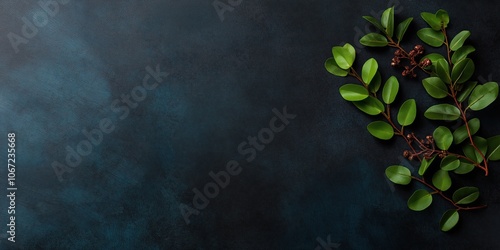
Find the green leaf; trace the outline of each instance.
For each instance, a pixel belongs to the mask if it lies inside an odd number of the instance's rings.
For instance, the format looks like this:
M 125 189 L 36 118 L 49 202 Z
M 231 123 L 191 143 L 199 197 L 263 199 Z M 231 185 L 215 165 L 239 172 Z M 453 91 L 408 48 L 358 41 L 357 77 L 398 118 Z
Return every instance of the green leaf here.
M 438 77 L 429 77 L 422 80 L 423 85 L 428 94 L 434 98 L 440 99 L 448 96 L 448 89 L 444 82 Z
M 432 182 L 434 186 L 438 189 L 442 191 L 444 191 L 448 190 L 451 186 L 452 182 L 450 177 L 447 171 L 440 169 L 434 173 L 434 174 L 432 178 Z
M 411 16 L 410 18 L 408 18 L 399 24 L 396 28 L 396 35 L 399 42 L 401 42 L 401 41 L 409 26 L 413 19 Z
M 370 123 L 367 127 L 368 131 L 370 132 L 370 134 L 379 139 L 384 140 L 388 140 L 392 138 L 394 134 L 394 130 L 392 126 L 389 123 L 381 121 L 375 121 Z
M 385 171 L 386 176 L 390 179 L 389 180 L 396 184 L 405 185 L 409 184 L 411 181 L 411 173 L 409 169 L 403 166 L 398 165 L 395 165 L 388 167 Z
M 417 36 L 424 42 L 429 45 L 433 47 L 440 47 L 444 43 L 445 39 L 444 35 L 440 32 L 434 30 L 430 28 L 424 28 L 417 31 Z
M 466 125 L 462 125 L 453 132 L 453 141 L 455 144 L 459 144 L 469 137 Z M 474 118 L 470 120 L 469 119 L 468 124 L 471 135 L 473 135 L 478 132 L 478 131 L 480 127 L 480 121 L 478 118 Z
M 479 153 L 471 144 L 467 144 L 462 147 L 465 156 L 470 159 L 477 163 L 481 163 L 485 159 L 481 156 L 481 152 L 486 158 L 486 154 L 488 147 L 488 141 L 482 137 L 474 136 L 473 139 L 475 146 L 479 149 Z
M 392 7 L 387 9 L 383 12 L 383 13 L 381 17 L 381 24 L 385 29 L 385 33 L 389 36 L 387 37 L 391 37 L 393 36 L 394 28 L 394 7 Z
M 451 145 L 453 141 L 453 136 L 451 132 L 447 127 L 443 126 L 440 126 L 434 130 L 433 134 L 434 140 L 436 144 L 437 147 L 443 150 L 448 150 Z
M 422 57 L 421 61 L 422 61 L 426 58 L 430 60 L 431 60 L 432 64 L 431 65 L 426 67 L 425 69 L 429 69 L 433 72 L 435 72 L 436 64 L 437 66 L 437 61 L 440 59 L 446 59 L 443 56 L 443 55 L 436 53 L 432 53 L 427 55 L 426 55 Z
M 442 159 L 440 166 L 441 169 L 445 171 L 452 171 L 456 169 L 460 166 L 460 160 L 455 156 L 450 155 Z
M 443 27 L 446 28 L 450 21 L 448 13 L 444 10 L 441 9 L 436 12 L 436 16 L 441 22 Z
M 480 163 L 484 160 L 481 154 L 486 157 L 488 147 L 488 143 L 486 139 L 478 136 L 474 136 L 473 139 L 475 145 L 481 152 L 481 153 L 476 150 L 474 150 L 474 152 L 476 156 L 477 162 Z
M 431 157 L 433 158 L 427 159 L 423 159 L 420 165 L 418 173 L 419 175 L 423 176 L 432 163 L 436 157 L 436 156 Z
M 431 205 L 432 203 L 432 193 L 431 195 L 428 191 L 421 189 L 415 191 L 409 199 L 407 203 L 407 205 L 411 210 L 416 211 L 421 211 L 425 209 Z
M 454 173 L 459 174 L 465 174 L 470 173 L 473 169 L 474 171 L 475 166 L 467 161 L 466 160 L 462 160 L 460 161 L 460 165 L 456 170 L 455 168 Z
M 457 204 L 469 204 L 477 200 L 479 196 L 479 189 L 476 187 L 462 187 L 454 192 L 452 198 L 453 201 Z
M 477 163 L 480 163 L 480 160 L 478 160 L 482 157 L 477 158 L 476 154 L 476 150 L 474 148 L 471 144 L 467 144 L 462 147 L 462 151 L 463 150 L 465 156 L 471 160 Z
M 339 91 L 341 95 L 345 100 L 350 101 L 360 101 L 366 99 L 369 95 L 368 90 L 364 87 L 360 85 L 356 84 L 345 84 L 339 88 Z
M 422 12 L 421 15 L 422 19 L 434 30 L 436 31 L 440 31 L 441 29 L 441 20 L 437 18 L 435 14 L 427 12 Z
M 343 77 L 348 75 L 348 71 L 345 70 L 340 68 L 335 61 L 333 57 L 327 59 L 324 66 L 328 72 L 336 76 L 338 76 Z
M 474 90 L 472 92 L 469 98 L 469 104 L 468 108 L 475 111 L 481 110 L 485 108 L 495 101 L 498 96 L 499 88 L 497 83 L 495 82 L 489 82 L 482 85 L 480 85 L 476 86 Z
M 488 159 L 493 161 L 500 160 L 500 135 L 496 135 L 498 136 L 494 136 L 487 139 L 488 148 L 488 152 L 487 157 Z
M 375 98 L 371 96 L 369 96 L 369 97 L 361 101 L 357 101 L 353 102 L 356 107 L 365 113 L 369 115 L 377 115 L 385 111 L 385 108 L 382 102 Z
M 381 75 L 379 71 L 378 70 L 371 82 L 369 86 L 369 91 L 372 93 L 377 93 L 381 85 L 382 79 L 381 80 Z
M 362 77 L 363 81 L 367 84 L 371 84 L 370 83 L 374 77 L 377 72 L 378 69 L 378 65 L 377 61 L 373 58 L 369 58 L 364 64 L 362 68 Z
M 467 45 L 460 48 L 455 52 L 453 54 L 451 60 L 453 64 L 455 64 L 459 61 L 465 58 L 471 53 L 475 51 L 475 49 L 474 47 L 470 45 Z
M 474 72 L 475 68 L 474 62 L 469 58 L 465 58 L 455 64 L 452 70 L 452 75 L 451 73 L 452 80 L 453 82 L 458 83 L 463 83 L 470 79 Z
M 447 210 L 443 215 L 440 221 L 440 229 L 445 232 L 449 231 L 450 230 L 454 227 L 455 227 L 459 220 L 459 215 L 458 210 L 454 209 L 449 209 L 451 210 Z
M 377 19 L 371 16 L 363 16 L 363 18 L 372 24 L 378 29 L 383 32 L 385 32 L 385 29 Z
M 462 89 L 457 98 L 457 100 L 461 103 L 467 99 L 476 86 L 477 84 L 476 80 L 475 82 L 469 82 L 463 85 Z
M 429 58 L 427 59 L 431 60 L 432 64 L 437 64 L 437 62 L 439 59 L 443 59 L 443 60 L 445 59 L 444 56 L 438 53 L 432 53 L 427 55 L 426 55 L 422 57 L 421 61 L 426 58 Z
M 333 47 L 332 50 L 333 56 L 335 61 L 340 68 L 346 70 L 350 68 L 352 66 L 355 59 L 355 49 L 350 44 L 346 43 L 343 47 L 337 46 Z
M 471 34 L 471 32 L 467 30 L 464 30 L 459 33 L 451 40 L 450 44 L 450 48 L 452 51 L 456 51 L 463 46 L 463 45 L 465 41 Z
M 343 47 L 343 48 L 347 50 L 348 53 L 353 59 L 352 58 L 353 62 L 356 56 L 356 51 L 354 47 L 350 44 L 349 43 L 345 43 Z
M 360 39 L 360 43 L 365 46 L 372 47 L 384 47 L 388 45 L 388 42 L 386 37 L 378 33 L 370 33 L 364 36 Z
M 460 110 L 456 107 L 452 105 L 448 104 L 439 104 L 432 106 L 425 111 L 424 116 L 429 119 L 432 120 L 441 120 L 452 121 L 458 119 L 460 116 Z
M 407 100 L 402 104 L 398 113 L 397 118 L 398 123 L 402 126 L 407 126 L 411 125 L 414 121 L 416 117 L 416 103 L 414 99 L 410 99 L 408 100 Z
M 396 77 L 395 76 L 391 76 L 386 82 L 383 88 L 382 93 L 382 97 L 383 101 L 387 104 L 391 104 L 395 99 L 399 90 L 399 83 Z
M 450 75 L 449 66 L 448 62 L 444 59 L 441 59 L 436 62 L 436 73 L 441 80 L 446 83 L 451 84 L 451 79 Z

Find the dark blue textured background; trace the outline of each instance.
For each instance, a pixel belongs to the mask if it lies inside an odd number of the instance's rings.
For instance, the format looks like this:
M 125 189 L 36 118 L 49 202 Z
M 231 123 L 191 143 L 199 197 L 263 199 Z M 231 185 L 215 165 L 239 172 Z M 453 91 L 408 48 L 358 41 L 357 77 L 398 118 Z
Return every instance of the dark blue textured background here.
M 7 38 L 9 32 L 21 34 L 22 17 L 30 17 L 41 9 L 35 1 L 2 0 L 0 4 L 0 141 L 11 131 L 17 132 L 17 241 L 14 245 L 6 240 L 6 167 L 0 169 L 0 243 L 3 249 L 313 249 L 319 245 L 317 238 L 338 243 L 340 249 L 499 249 L 500 163 L 493 164 L 490 177 L 484 178 L 480 172 L 456 181 L 466 183 L 480 182 L 482 200 L 490 206 L 485 210 L 463 213 L 458 227 L 448 234 L 438 230 L 439 217 L 450 205 L 437 198 L 429 210 L 417 213 L 406 208 L 406 201 L 414 188 L 392 187 L 383 174 L 387 165 L 406 163 L 400 158 L 402 142 L 382 143 L 370 137 L 364 126 L 373 120 L 339 97 L 338 86 L 349 81 L 329 75 L 322 66 L 333 45 L 357 41 L 367 25 L 361 17 L 397 4 L 397 20 L 411 16 L 415 18 L 404 45 L 410 49 L 418 40 L 413 32 L 424 25 L 418 14 L 423 11 L 448 10 L 452 20 L 451 35 L 468 28 L 472 33 L 470 43 L 476 47 L 476 77 L 499 79 L 498 24 L 500 20 L 498 3 L 493 1 L 406 1 L 244 0 L 220 20 L 210 0 L 70 1 L 32 38 L 15 53 Z M 54 161 L 64 162 L 66 146 L 75 147 L 84 137 L 80 130 L 96 128 L 102 118 L 110 118 L 116 127 L 63 182 L 59 182 L 51 166 Z M 179 209 L 180 204 L 191 204 L 194 188 L 202 189 L 211 180 L 207 173 L 222 171 L 229 160 L 239 161 L 243 169 L 200 214 L 191 216 L 189 226 L 184 222 Z M 267 126 L 275 108 L 281 111 L 284 106 L 297 117 L 249 163 L 237 152 L 238 145 Z M 112 102 L 142 82 L 147 66 L 159 66 L 170 75 L 122 120 L 108 108 Z M 419 99 L 419 119 L 431 103 L 417 79 L 401 83 L 404 89 L 397 102 L 412 97 Z M 497 103 L 479 113 L 483 135 L 490 136 L 500 133 Z M 385 78 L 398 73 L 388 66 L 392 50 L 359 48 L 358 58 L 378 57 Z M 429 133 L 437 124 L 424 121 L 420 134 Z M 0 143 L 0 152 L 6 152 L 6 143 Z

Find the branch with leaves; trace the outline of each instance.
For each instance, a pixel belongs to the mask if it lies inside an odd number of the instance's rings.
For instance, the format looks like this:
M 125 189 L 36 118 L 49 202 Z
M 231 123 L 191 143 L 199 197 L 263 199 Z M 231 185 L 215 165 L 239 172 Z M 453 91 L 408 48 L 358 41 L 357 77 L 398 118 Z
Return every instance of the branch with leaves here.
M 430 26 L 417 31 L 417 35 L 426 45 L 438 48 L 443 47 L 443 54 L 435 53 L 424 55 L 425 48 L 417 43 L 410 52 L 401 47 L 401 41 L 414 18 L 408 18 L 394 26 L 394 7 L 384 11 L 380 19 L 369 16 L 362 17 L 376 27 L 380 32 L 367 34 L 360 39 L 360 43 L 369 47 L 392 47 L 396 49 L 390 65 L 396 68 L 403 67 L 402 77 L 416 78 L 418 69 L 428 76 L 422 80 L 422 85 L 430 97 L 444 102 L 426 108 L 423 117 L 433 121 L 461 121 L 462 125 L 456 129 L 445 126 L 438 126 L 430 135 L 420 138 L 408 129 L 414 122 L 417 117 L 417 106 L 415 98 L 406 100 L 397 108 L 395 104 L 400 87 L 398 78 L 394 76 L 389 77 L 382 86 L 382 79 L 377 60 L 371 57 L 363 64 L 360 75 L 353 66 L 356 56 L 356 52 L 353 46 L 347 43 L 342 46 L 333 46 L 332 51 L 333 56 L 325 61 L 325 69 L 335 76 L 355 78 L 360 84 L 351 83 L 340 86 L 339 91 L 342 98 L 353 103 L 357 108 L 366 114 L 382 118 L 367 125 L 368 133 L 381 140 L 390 140 L 395 136 L 403 138 L 409 148 L 402 152 L 407 159 L 420 161 L 419 173 L 412 173 L 406 166 L 394 165 L 387 168 L 384 173 L 394 184 L 407 185 L 415 180 L 427 189 L 417 189 L 407 202 L 408 207 L 415 211 L 422 211 L 432 204 L 433 196 L 437 195 L 449 202 L 452 207 L 443 214 L 440 223 L 440 230 L 445 231 L 452 229 L 459 221 L 459 211 L 482 209 L 487 205 L 473 205 L 479 197 L 479 188 L 471 186 L 457 188 L 451 193 L 453 175 L 469 174 L 475 169 L 479 169 L 488 175 L 490 161 L 500 160 L 500 135 L 487 138 L 476 135 L 481 127 L 479 118 L 469 119 L 471 112 L 485 109 L 498 98 L 499 86 L 495 81 L 482 84 L 470 80 L 475 70 L 475 63 L 467 56 L 476 50 L 473 46 L 464 44 L 471 34 L 468 30 L 460 31 L 450 42 L 447 29 L 450 19 L 447 11 L 439 10 L 435 13 L 423 12 L 420 17 Z M 429 183 L 425 177 L 431 177 Z

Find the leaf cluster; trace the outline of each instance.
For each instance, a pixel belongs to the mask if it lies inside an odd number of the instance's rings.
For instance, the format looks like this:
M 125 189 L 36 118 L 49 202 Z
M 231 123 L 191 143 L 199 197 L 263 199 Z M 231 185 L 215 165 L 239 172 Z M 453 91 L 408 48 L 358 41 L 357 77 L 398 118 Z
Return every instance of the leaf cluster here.
M 418 115 L 416 99 L 404 100 L 398 108 L 394 104 L 400 90 L 399 80 L 394 76 L 390 76 L 384 82 L 379 71 L 379 64 L 375 58 L 370 58 L 363 63 L 360 74 L 352 67 L 357 56 L 353 46 L 347 43 L 342 46 L 332 47 L 332 56 L 326 60 L 325 67 L 328 72 L 339 77 L 352 77 L 358 82 L 344 84 L 339 89 L 340 95 L 365 114 L 380 118 L 366 125 L 369 134 L 381 140 L 388 140 L 400 135 L 407 143 L 410 150 L 405 151 L 406 158 L 420 160 L 419 173 L 413 173 L 404 165 L 392 165 L 385 170 L 386 177 L 395 184 L 407 185 L 416 180 L 427 189 L 417 189 L 407 201 L 408 208 L 415 211 L 422 211 L 432 204 L 434 195 L 440 196 L 451 203 L 453 207 L 444 213 L 439 224 L 442 231 L 449 231 L 459 222 L 459 211 L 478 209 L 485 206 L 469 206 L 479 199 L 479 191 L 478 187 L 468 186 L 453 189 L 453 175 L 461 175 L 470 173 L 475 169 L 482 169 L 488 176 L 488 162 L 500 160 L 500 135 L 487 138 L 476 135 L 480 130 L 480 118 L 469 119 L 469 113 L 485 109 L 497 99 L 499 91 L 498 83 L 492 82 L 481 84 L 471 80 L 475 71 L 474 61 L 468 56 L 475 51 L 475 47 L 465 44 L 472 33 L 467 30 L 460 31 L 449 41 L 447 28 L 450 21 L 448 13 L 442 9 L 435 13 L 423 12 L 420 17 L 430 26 L 418 30 L 416 35 L 427 45 L 438 48 L 443 48 L 444 54 L 432 53 L 422 56 L 421 61 L 427 60 L 431 61 L 420 69 L 429 75 L 422 80 L 423 87 L 430 97 L 443 102 L 424 109 L 423 116 L 429 120 L 450 121 L 460 120 L 463 124 L 455 129 L 445 126 L 439 126 L 424 140 L 417 137 L 412 133 L 405 133 L 406 129 L 414 123 Z M 408 53 L 399 45 L 413 19 L 409 17 L 395 26 L 394 7 L 384 10 L 380 19 L 370 16 L 362 16 L 380 31 L 367 34 L 360 39 L 360 43 L 366 46 L 377 47 L 391 46 L 408 55 Z M 430 176 L 431 182 L 426 181 L 425 176 Z

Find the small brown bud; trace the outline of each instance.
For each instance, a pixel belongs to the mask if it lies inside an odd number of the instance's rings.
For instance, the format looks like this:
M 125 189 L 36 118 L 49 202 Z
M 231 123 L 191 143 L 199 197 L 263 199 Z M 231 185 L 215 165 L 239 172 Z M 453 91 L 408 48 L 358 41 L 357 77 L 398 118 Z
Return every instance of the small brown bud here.
M 432 65 L 432 61 L 430 59 L 426 58 L 424 58 L 420 63 L 420 64 L 422 67 L 426 67 Z

